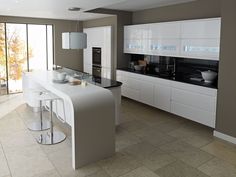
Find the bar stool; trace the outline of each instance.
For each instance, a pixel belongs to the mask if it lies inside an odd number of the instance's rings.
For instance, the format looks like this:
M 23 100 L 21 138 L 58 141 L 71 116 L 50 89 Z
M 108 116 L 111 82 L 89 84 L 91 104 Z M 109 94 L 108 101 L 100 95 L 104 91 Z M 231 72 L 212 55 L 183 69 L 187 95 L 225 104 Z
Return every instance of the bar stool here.
M 45 120 L 43 120 L 43 107 L 42 100 L 39 100 L 40 117 L 40 120 L 38 121 L 34 121 L 28 124 L 27 126 L 29 130 L 36 131 L 41 131 L 46 130 L 50 128 L 50 122 Z M 38 95 L 39 96 L 46 93 L 47 92 L 46 90 L 38 89 L 32 89 L 29 91 L 33 94 L 36 94 L 33 96 L 35 96 L 37 100 Z
M 66 139 L 66 135 L 63 132 L 59 131 L 55 131 L 53 125 L 53 102 L 57 100 L 62 100 L 58 96 L 50 92 L 47 92 L 42 94 L 37 98 L 39 101 L 43 101 L 45 102 L 49 101 L 50 105 L 50 131 L 48 132 L 43 133 L 37 138 L 36 139 L 39 144 L 47 145 L 51 145 L 59 143 L 65 140 Z

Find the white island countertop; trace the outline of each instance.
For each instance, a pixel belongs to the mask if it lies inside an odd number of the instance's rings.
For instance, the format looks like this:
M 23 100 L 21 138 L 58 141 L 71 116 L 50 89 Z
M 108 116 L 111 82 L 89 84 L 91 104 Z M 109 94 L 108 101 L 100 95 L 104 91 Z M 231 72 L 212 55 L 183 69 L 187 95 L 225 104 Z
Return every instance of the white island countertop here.
M 71 125 L 72 131 L 72 164 L 74 169 L 96 161 L 110 156 L 114 154 L 115 150 L 115 102 L 112 94 L 109 90 L 92 84 L 88 84 L 87 86 L 76 85 L 71 85 L 67 83 L 63 84 L 54 83 L 53 81 L 54 75 L 57 71 L 39 71 L 35 72 L 23 73 L 23 91 L 25 95 L 27 92 L 38 87 L 41 87 L 55 94 L 59 97 L 64 101 L 65 109 L 65 122 Z

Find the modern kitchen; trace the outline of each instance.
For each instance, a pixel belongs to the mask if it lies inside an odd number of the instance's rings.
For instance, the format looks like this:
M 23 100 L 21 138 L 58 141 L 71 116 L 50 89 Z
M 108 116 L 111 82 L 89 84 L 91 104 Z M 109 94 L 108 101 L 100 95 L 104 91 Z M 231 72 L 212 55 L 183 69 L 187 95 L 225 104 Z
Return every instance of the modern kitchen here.
M 236 137 L 235 124 L 236 86 L 234 80 L 236 73 L 234 68 L 236 53 L 235 47 L 236 13 L 236 2 L 232 0 L 159 0 L 135 1 L 127 0 L 109 1 L 105 0 L 88 2 L 83 0 L 74 1 L 70 0 L 32 2 L 28 0 L 2 0 L 0 10 L 0 177 L 133 177 L 188 177 L 192 176 L 211 177 L 236 177 Z

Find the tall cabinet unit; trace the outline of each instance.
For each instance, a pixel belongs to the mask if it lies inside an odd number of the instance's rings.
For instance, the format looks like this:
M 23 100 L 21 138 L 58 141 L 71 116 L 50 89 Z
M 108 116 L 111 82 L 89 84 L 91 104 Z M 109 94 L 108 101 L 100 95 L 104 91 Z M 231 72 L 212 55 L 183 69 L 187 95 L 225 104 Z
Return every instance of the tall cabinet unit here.
M 87 35 L 87 47 L 84 51 L 83 63 L 84 65 L 84 72 L 86 72 L 92 74 L 92 64 L 93 66 L 92 59 L 92 48 L 94 47 L 101 48 L 101 77 L 107 78 L 110 79 L 112 74 L 112 27 L 110 26 L 104 26 L 102 27 L 86 28 L 83 30 Z

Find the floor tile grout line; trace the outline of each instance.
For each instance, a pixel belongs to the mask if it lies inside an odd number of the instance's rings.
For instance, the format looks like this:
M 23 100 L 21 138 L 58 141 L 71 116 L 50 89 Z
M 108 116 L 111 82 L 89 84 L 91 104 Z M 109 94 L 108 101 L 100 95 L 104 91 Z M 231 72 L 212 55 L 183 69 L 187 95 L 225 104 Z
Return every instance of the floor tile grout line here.
M 8 168 L 9 172 L 11 177 L 13 177 L 12 174 L 9 163 L 8 164 L 8 159 L 7 158 L 3 147 L 1 143 L 0 144 L 0 145 L 2 149 L 4 155 Z

